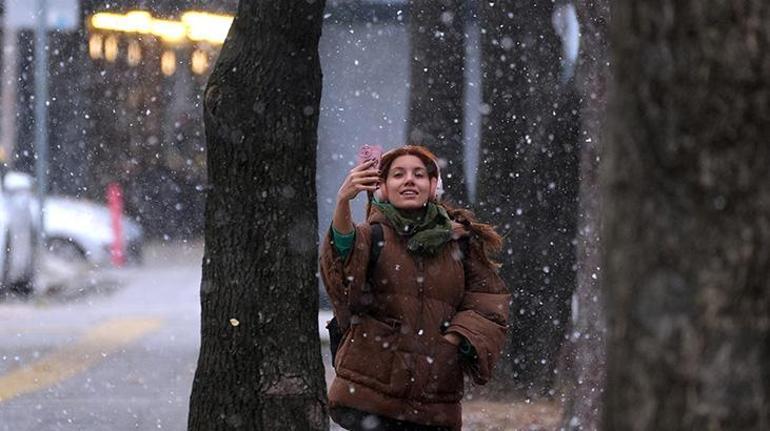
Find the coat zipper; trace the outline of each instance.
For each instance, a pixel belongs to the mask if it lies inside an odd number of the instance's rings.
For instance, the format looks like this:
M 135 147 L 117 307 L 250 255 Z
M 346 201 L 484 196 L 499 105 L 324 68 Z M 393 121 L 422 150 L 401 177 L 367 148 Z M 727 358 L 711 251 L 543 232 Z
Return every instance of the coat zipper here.
M 425 336 L 425 330 L 421 327 L 423 326 L 424 298 L 424 264 L 422 256 L 415 256 L 415 260 L 417 265 L 417 276 L 416 280 L 418 289 L 418 300 L 420 305 L 417 323 L 416 334 L 417 337 L 421 337 Z M 415 389 L 419 389 L 416 381 L 411 381 L 411 386 L 409 390 L 409 398 L 413 400 L 416 396 Z M 415 362 L 418 361 L 416 353 L 414 357 Z M 415 371 L 417 371 L 417 366 L 415 366 Z M 414 379 L 414 374 L 411 378 Z

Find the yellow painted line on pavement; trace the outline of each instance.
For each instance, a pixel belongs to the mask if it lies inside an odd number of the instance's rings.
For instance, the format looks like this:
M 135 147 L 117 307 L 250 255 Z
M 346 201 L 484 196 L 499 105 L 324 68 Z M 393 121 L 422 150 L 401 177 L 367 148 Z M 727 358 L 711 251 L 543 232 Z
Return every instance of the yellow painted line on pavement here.
M 131 318 L 110 320 L 87 331 L 76 344 L 63 347 L 47 355 L 32 363 L 14 370 L 0 377 L 0 402 L 7 401 L 18 396 L 49 387 L 74 376 L 101 361 L 124 346 L 136 340 L 146 334 L 157 329 L 161 326 L 162 320 L 154 318 Z

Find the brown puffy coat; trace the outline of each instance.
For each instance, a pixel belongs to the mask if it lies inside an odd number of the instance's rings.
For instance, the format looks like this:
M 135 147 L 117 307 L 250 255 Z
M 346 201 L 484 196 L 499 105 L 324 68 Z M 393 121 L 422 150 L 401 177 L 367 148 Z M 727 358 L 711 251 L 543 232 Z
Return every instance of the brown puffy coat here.
M 484 262 L 477 247 L 471 244 L 464 259 L 458 241 L 452 241 L 443 247 L 436 256 L 422 257 L 411 254 L 406 249 L 407 238 L 397 235 L 387 219 L 374 209 L 367 223 L 356 226 L 355 244 L 343 263 L 328 234 L 321 249 L 321 274 L 340 325 L 346 332 L 336 357 L 336 376 L 329 390 L 329 407 L 349 407 L 389 417 L 421 424 L 461 428 L 461 401 L 463 393 L 463 368 L 477 383 L 484 384 L 488 379 L 504 344 L 510 296 L 498 274 Z M 371 222 L 383 225 L 384 244 L 372 275 L 373 285 L 369 294 L 365 286 L 367 265 L 369 260 Z M 442 333 L 453 330 L 466 338 L 479 354 L 476 360 L 461 358 L 458 348 L 444 339 Z M 461 225 L 454 224 L 457 233 Z

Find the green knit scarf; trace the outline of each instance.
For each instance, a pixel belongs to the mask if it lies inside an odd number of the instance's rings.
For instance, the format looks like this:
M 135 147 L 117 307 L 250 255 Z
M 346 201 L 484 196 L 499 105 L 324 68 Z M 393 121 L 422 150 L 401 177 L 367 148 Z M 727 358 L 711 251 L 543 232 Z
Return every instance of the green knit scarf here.
M 386 202 L 380 202 L 375 199 L 371 203 L 381 211 L 400 235 L 409 237 L 407 247 L 410 252 L 419 255 L 434 256 L 443 245 L 451 240 L 451 222 L 446 209 L 430 201 L 427 205 L 424 217 L 417 220 L 402 215 L 400 211 L 391 204 Z

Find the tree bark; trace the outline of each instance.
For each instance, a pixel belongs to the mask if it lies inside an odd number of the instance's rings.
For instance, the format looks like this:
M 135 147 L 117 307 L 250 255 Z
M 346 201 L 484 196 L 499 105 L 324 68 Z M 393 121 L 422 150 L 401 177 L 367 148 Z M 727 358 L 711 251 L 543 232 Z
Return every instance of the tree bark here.
M 468 194 L 463 165 L 464 156 L 463 133 L 465 40 L 465 0 L 410 0 L 409 30 L 411 46 L 410 65 L 410 86 L 408 139 L 412 143 L 426 146 L 439 157 L 446 198 L 461 206 L 468 206 Z
M 770 428 L 770 169 L 770 63 L 767 54 L 770 43 L 770 4 L 763 0 L 732 2 L 681 0 L 626 0 L 613 3 L 611 31 L 613 86 L 610 103 L 612 145 L 607 145 L 601 179 L 606 207 L 604 237 L 604 283 L 608 296 L 609 340 L 608 375 L 603 427 L 612 430 L 765 430 Z
M 567 378 L 565 392 L 568 398 L 564 409 L 562 428 L 571 431 L 600 429 L 601 400 L 605 385 L 606 349 L 606 320 L 604 310 L 604 296 L 600 287 L 601 213 L 599 183 L 599 166 L 605 121 L 609 67 L 608 38 L 609 4 L 607 0 L 582 0 L 576 3 L 576 7 L 581 28 L 578 74 L 578 86 L 581 97 L 581 120 L 580 149 L 581 153 L 580 178 L 579 226 L 577 240 L 577 255 L 578 265 L 576 290 L 572 300 L 572 330 L 570 336 L 571 364 Z
M 327 430 L 326 393 L 317 322 L 317 221 L 315 187 L 317 126 L 321 91 L 321 75 L 318 50 L 325 1 L 241 1 L 233 24 L 208 83 L 204 100 L 204 117 L 207 141 L 209 186 L 206 210 L 205 249 L 201 287 L 202 323 L 202 344 L 192 392 L 188 428 L 192 430 Z
M 513 293 L 511 336 L 500 367 L 500 379 L 510 381 L 529 392 L 546 393 L 552 385 L 555 365 L 569 312 L 569 299 L 574 289 L 574 237 L 576 228 L 578 155 L 575 145 L 577 119 L 568 107 L 575 96 L 559 83 L 560 43 L 551 23 L 554 2 L 548 1 L 508 1 L 480 2 L 483 97 L 477 210 L 483 220 L 492 222 L 506 233 L 507 247 L 504 251 L 501 274 Z

